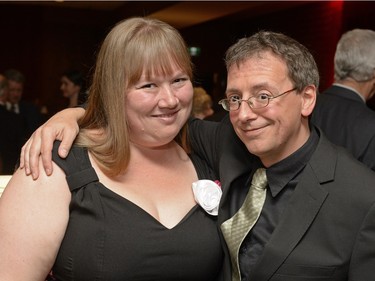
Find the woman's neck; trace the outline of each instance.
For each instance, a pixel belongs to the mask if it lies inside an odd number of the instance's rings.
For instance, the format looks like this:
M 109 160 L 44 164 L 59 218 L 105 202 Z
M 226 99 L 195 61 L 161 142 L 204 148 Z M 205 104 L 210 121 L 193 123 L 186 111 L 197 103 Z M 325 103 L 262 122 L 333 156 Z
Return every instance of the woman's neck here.
M 173 163 L 173 161 L 185 161 L 189 160 L 187 153 L 183 150 L 181 146 L 174 141 L 168 143 L 168 144 L 156 147 L 147 147 L 132 143 L 130 143 L 131 162 L 132 160 L 136 161 L 141 160 L 143 161 L 147 159 L 147 160 L 158 163 L 167 161 L 169 163 Z

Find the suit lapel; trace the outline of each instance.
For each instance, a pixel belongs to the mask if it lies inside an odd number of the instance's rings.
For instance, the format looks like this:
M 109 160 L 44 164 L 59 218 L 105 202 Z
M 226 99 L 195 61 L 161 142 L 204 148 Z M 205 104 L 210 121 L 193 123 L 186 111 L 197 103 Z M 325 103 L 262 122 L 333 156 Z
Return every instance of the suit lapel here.
M 306 167 L 309 171 L 304 171 L 304 177 L 298 185 L 288 205 L 283 214 L 282 218 L 265 248 L 263 254 L 252 275 L 252 280 L 268 280 L 283 262 L 303 236 L 315 218 L 327 195 L 327 192 L 322 189 L 317 183 L 311 183 L 311 169 Z
M 325 200 L 328 195 L 327 191 L 321 187 L 322 183 L 333 180 L 337 155 L 335 151 L 327 147 L 331 146 L 327 142 L 325 138 L 321 136 L 321 139 L 315 152 L 309 163 L 306 166 L 299 182 L 289 203 L 285 210 L 279 223 L 266 246 L 263 253 L 249 279 L 259 281 L 268 280 L 274 274 L 284 261 L 297 245 L 313 222 Z

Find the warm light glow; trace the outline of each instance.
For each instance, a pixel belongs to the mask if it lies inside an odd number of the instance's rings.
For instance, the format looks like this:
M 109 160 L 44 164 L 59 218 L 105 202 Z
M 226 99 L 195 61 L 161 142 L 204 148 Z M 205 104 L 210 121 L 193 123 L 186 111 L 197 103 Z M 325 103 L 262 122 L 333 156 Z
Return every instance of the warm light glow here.
M 3 175 L 5 176 L 0 176 L 0 198 L 2 194 L 4 189 L 12 176 L 10 175 Z
M 330 1 L 329 4 L 330 8 L 339 10 L 340 12 L 343 8 L 344 2 L 344 0 L 338 0 L 336 1 Z

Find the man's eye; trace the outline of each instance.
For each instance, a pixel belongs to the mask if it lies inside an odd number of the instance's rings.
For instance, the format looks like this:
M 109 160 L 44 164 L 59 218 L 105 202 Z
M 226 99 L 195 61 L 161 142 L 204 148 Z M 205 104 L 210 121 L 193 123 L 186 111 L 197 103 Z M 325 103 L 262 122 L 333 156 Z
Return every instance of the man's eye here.
M 228 98 L 229 102 L 234 103 L 238 103 L 236 102 L 240 101 L 240 97 L 238 96 L 231 96 L 229 97 Z
M 259 94 L 255 97 L 259 100 L 266 100 L 272 97 L 268 94 L 264 93 L 261 93 Z

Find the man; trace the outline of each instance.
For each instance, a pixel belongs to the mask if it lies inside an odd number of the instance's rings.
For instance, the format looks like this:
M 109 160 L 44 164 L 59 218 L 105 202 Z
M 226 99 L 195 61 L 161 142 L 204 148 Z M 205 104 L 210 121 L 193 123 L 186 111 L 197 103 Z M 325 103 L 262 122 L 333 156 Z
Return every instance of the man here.
M 7 80 L 4 75 L 0 75 L 0 128 L 1 132 L 0 143 L 0 175 L 11 175 L 14 171 L 18 160 L 22 145 L 25 139 L 23 123 L 21 119 L 17 114 L 10 112 L 6 109 L 6 105 L 7 89 L 8 85 Z
M 241 39 L 226 52 L 226 62 L 228 73 L 226 99 L 221 102 L 229 114 L 233 129 L 225 121 L 218 125 L 194 121 L 190 127 L 194 137 L 193 148 L 201 153 L 219 173 L 223 191 L 218 220 L 221 228 L 238 212 L 244 202 L 253 173 L 259 167 L 266 168 L 268 183 L 265 202 L 259 219 L 243 241 L 236 256 L 231 255 L 232 274 L 232 280 L 364 280 L 375 280 L 375 256 L 373 252 L 375 245 L 375 174 L 362 165 L 344 150 L 331 144 L 320 130 L 309 126 L 308 118 L 314 108 L 319 79 L 317 67 L 312 56 L 305 47 L 288 37 L 276 33 L 260 32 L 248 38 Z M 229 281 L 230 277 L 227 271 L 225 278 Z M 223 233 L 227 241 L 231 238 Z M 238 258 L 238 264 L 232 262 Z
M 224 280 L 288 281 L 302 280 L 366 281 L 375 279 L 375 174 L 352 156 L 344 149 L 336 146 L 327 140 L 321 130 L 309 125 L 309 118 L 315 105 L 319 76 L 316 64 L 310 52 L 296 41 L 282 34 L 270 32 L 259 32 L 252 36 L 240 40 L 226 52 L 226 64 L 228 73 L 226 98 L 220 102 L 229 113 L 230 123 L 227 117 L 221 123 L 201 121 L 195 118 L 190 124 L 191 144 L 193 149 L 209 162 L 220 176 L 223 193 L 219 209 L 218 222 L 223 234 L 223 247 L 228 258 L 223 269 Z M 254 188 L 250 183 L 258 168 L 266 169 L 267 180 L 265 201 L 259 217 L 252 228 L 245 229 L 245 238 L 239 241 L 239 249 L 235 251 L 230 246 L 239 226 L 243 226 L 242 221 L 233 219 L 246 207 L 247 197 Z M 44 163 L 48 166 L 51 137 L 57 135 L 64 138 L 64 148 L 69 150 L 72 130 L 67 129 L 65 121 L 59 130 L 52 129 L 51 122 L 44 133 L 43 147 Z M 31 159 L 33 170 L 37 161 Z M 31 154 L 38 155 L 39 147 Z M 39 137 L 33 140 L 39 144 Z
M 319 127 L 320 127 L 331 141 L 346 148 L 359 160 L 375 171 L 375 112 L 366 106 L 366 102 L 375 95 L 375 31 L 364 29 L 354 29 L 343 34 L 337 45 L 334 62 L 335 74 L 335 83 L 321 94 L 318 95 L 316 107 L 312 116 L 312 121 Z
M 26 137 L 28 137 L 40 126 L 42 122 L 42 118 L 41 114 L 38 109 L 34 104 L 22 100 L 25 78 L 23 74 L 17 70 L 13 69 L 9 69 L 4 73 L 8 81 L 8 86 L 7 109 L 10 111 L 20 115 L 25 125 L 26 131 Z

